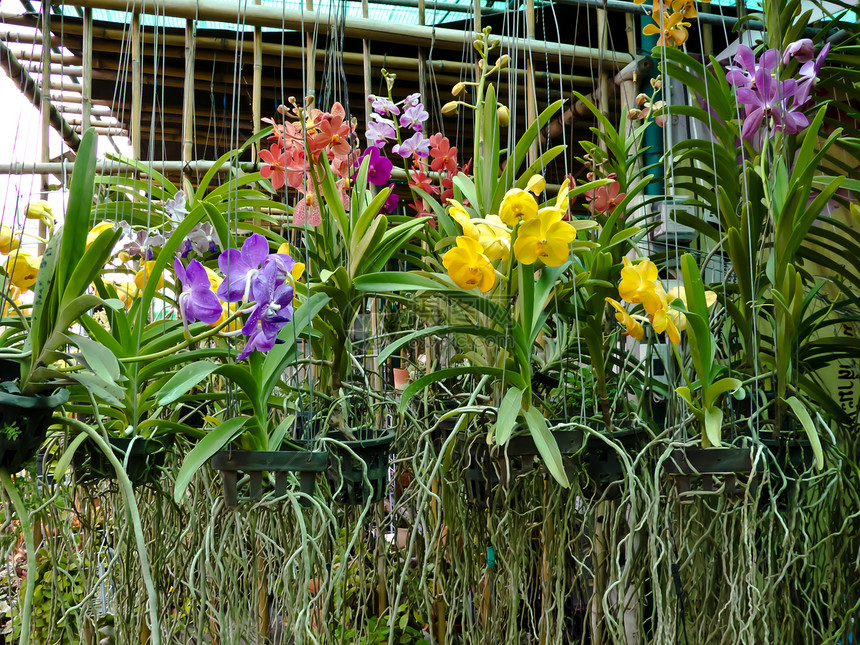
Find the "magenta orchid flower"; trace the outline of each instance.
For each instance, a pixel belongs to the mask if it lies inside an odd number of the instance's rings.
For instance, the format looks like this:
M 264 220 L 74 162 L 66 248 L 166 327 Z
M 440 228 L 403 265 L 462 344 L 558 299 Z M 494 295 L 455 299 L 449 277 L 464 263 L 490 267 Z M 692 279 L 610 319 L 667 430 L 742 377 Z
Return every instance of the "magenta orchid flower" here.
M 355 167 L 360 167 L 365 157 L 369 157 L 370 161 L 368 167 L 367 180 L 374 185 L 379 186 L 385 185 L 390 179 L 393 166 L 392 161 L 382 155 L 377 147 L 370 147 L 365 152 L 355 163 Z
M 400 110 L 390 99 L 383 97 L 376 97 L 375 95 L 371 95 L 367 98 L 371 101 L 371 106 L 376 113 L 383 116 L 390 115 L 400 115 Z
M 810 59 L 801 66 L 799 73 L 801 79 L 798 84 L 796 99 L 798 105 L 802 105 L 806 103 L 818 79 L 819 74 L 830 48 L 830 43 L 826 43 L 814 61 Z

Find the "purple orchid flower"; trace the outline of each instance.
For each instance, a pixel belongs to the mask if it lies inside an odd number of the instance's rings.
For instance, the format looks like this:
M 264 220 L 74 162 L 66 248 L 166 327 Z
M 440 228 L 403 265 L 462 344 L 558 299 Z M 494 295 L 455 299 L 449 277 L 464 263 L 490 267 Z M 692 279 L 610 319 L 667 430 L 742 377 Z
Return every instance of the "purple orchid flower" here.
M 366 133 L 366 138 L 369 145 L 376 147 L 382 147 L 391 139 L 396 138 L 395 122 L 382 118 L 376 114 L 372 114 L 370 118 L 374 119 L 368 123 L 368 127 Z
M 808 38 L 803 38 L 788 45 L 783 53 L 782 61 L 783 65 L 788 65 L 791 59 L 794 58 L 801 64 L 805 63 L 813 59 L 814 55 L 814 46 L 812 40 Z
M 392 148 L 392 151 L 404 158 L 408 158 L 414 155 L 418 157 L 428 157 L 430 153 L 430 144 L 428 139 L 424 139 L 421 132 L 417 132 L 409 139 L 405 140 L 402 144 L 396 145 Z
M 830 48 L 830 43 L 827 42 L 813 62 L 813 60 L 809 60 L 803 64 L 799 72 L 801 80 L 799 82 L 795 100 L 798 106 L 802 106 L 807 102 L 812 91 L 817 81 L 819 74 Z
M 218 320 L 222 314 L 222 306 L 217 296 L 212 292 L 210 279 L 203 265 L 197 260 L 192 260 L 186 269 L 177 257 L 174 262 L 174 269 L 183 287 L 178 299 L 180 314 L 184 321 L 194 321 L 198 320 L 207 324 L 211 324 Z
M 771 71 L 776 68 L 779 61 L 779 50 L 771 49 L 764 52 L 757 63 L 752 49 L 745 45 L 739 45 L 734 61 L 739 65 L 728 66 L 726 77 L 729 84 L 736 87 L 755 89 L 756 85 L 756 73 L 760 70 Z
M 406 109 L 401 117 L 400 117 L 399 122 L 402 128 L 411 128 L 419 133 L 423 128 L 423 123 L 430 117 L 421 102 Z
M 391 184 L 387 187 L 392 191 L 389 196 L 386 200 L 383 206 L 382 211 L 387 214 L 391 213 L 395 210 L 399 203 L 399 199 L 397 195 L 394 191 L 395 184 Z
M 393 167 L 392 161 L 382 155 L 377 147 L 370 147 L 365 152 L 355 163 L 355 167 L 360 167 L 365 157 L 370 157 L 367 174 L 367 180 L 374 185 L 379 186 L 383 186 L 389 181 Z
M 371 102 L 372 107 L 375 112 L 380 115 L 400 115 L 400 110 L 390 99 L 383 97 L 377 97 L 371 94 L 368 98 Z
M 242 334 L 248 337 L 245 347 L 238 357 L 241 361 L 254 351 L 267 352 L 277 343 L 277 334 L 292 318 L 294 310 L 292 304 L 294 289 L 292 285 L 284 281 L 281 272 L 282 267 L 275 261 L 267 260 L 263 268 L 252 281 L 251 291 L 256 304 L 242 328 Z
M 250 281 L 258 273 L 261 266 L 269 255 L 269 246 L 265 238 L 259 234 L 253 234 L 246 239 L 241 250 L 231 248 L 224 251 L 219 257 L 219 268 L 226 277 L 217 290 L 217 296 L 229 302 L 235 302 L 244 300 L 250 287 Z
M 414 93 L 409 95 L 404 99 L 403 104 L 404 110 L 408 109 L 421 103 L 421 97 L 420 93 Z
M 783 85 L 771 76 L 770 71 L 764 68 L 759 68 L 756 72 L 754 82 L 755 89 L 748 87 L 742 87 L 737 90 L 737 100 L 746 106 L 746 114 L 742 129 L 742 138 L 753 142 L 764 124 L 765 129 L 769 129 L 772 121 L 774 128 L 781 126 L 781 102 L 786 97 L 783 91 Z

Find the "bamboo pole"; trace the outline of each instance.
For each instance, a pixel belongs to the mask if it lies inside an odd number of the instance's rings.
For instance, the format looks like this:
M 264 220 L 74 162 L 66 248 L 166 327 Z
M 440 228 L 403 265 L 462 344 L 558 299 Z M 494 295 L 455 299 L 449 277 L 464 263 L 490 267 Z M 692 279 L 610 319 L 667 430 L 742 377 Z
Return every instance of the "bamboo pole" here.
M 83 49 L 82 64 L 84 72 L 81 83 L 82 87 L 81 119 L 85 127 L 89 124 L 92 108 L 92 24 L 93 18 L 91 9 L 87 7 L 84 11 Z
M 142 148 L 141 143 L 142 73 L 141 67 L 142 63 L 141 56 L 141 33 L 140 14 L 136 12 L 132 16 L 131 33 L 132 81 L 131 133 L 131 142 L 134 159 L 140 160 Z
M 432 45 L 439 49 L 462 51 L 464 44 L 470 46 L 473 34 L 469 31 L 429 26 L 406 25 L 360 18 L 345 18 L 320 12 L 293 10 L 272 6 L 247 6 L 244 24 L 290 30 L 303 30 L 311 34 L 317 30 L 343 26 L 345 38 L 360 38 L 413 45 Z M 236 10 L 234 5 L 216 0 L 73 0 L 66 5 L 136 13 L 145 11 L 160 16 L 235 23 Z M 567 60 L 602 60 L 612 68 L 624 67 L 632 58 L 628 53 L 605 51 L 595 48 L 500 36 L 500 44 L 505 50 L 517 47 L 541 54 L 547 54 Z
M 531 50 L 527 49 L 525 85 L 526 83 L 526 110 L 527 126 L 533 123 L 537 120 L 537 104 L 534 66 Z M 527 36 L 529 41 L 533 41 L 535 34 L 535 19 L 534 0 L 526 0 L 526 20 Z M 536 139 L 529 148 L 529 164 L 534 163 L 538 156 L 538 144 Z
M 609 106 L 608 102 L 609 88 L 609 80 L 608 73 L 605 67 L 601 64 L 599 68 L 598 102 L 597 106 L 607 117 Z M 602 50 L 606 48 L 608 37 L 608 22 L 606 18 L 606 10 L 600 7 L 596 12 L 596 17 L 598 36 L 598 49 Z M 601 134 L 605 134 L 605 128 L 602 121 L 598 121 L 598 127 Z M 606 143 L 602 136 L 599 143 L 602 150 L 606 152 Z
M 50 75 L 44 74 L 41 79 L 41 102 L 40 106 L 41 128 L 41 162 L 50 162 L 50 131 L 52 111 L 52 105 L 49 99 L 49 91 Z M 42 57 L 43 68 L 50 68 L 51 12 L 51 6 L 49 2 L 42 2 L 42 32 L 43 36 Z M 43 175 L 41 179 L 41 198 L 47 200 L 49 191 L 49 178 Z M 40 219 L 38 229 L 40 239 L 47 239 L 47 227 L 45 221 Z M 40 242 L 38 248 L 40 256 L 44 253 L 46 246 L 44 242 Z
M 252 93 L 252 115 L 253 129 L 254 133 L 260 132 L 262 125 L 261 116 L 262 106 L 262 78 L 263 64 L 262 41 L 262 28 L 257 25 L 254 29 L 253 42 L 253 70 Z M 254 4 L 259 6 L 262 0 L 255 0 Z
M 182 143 L 182 162 L 187 164 L 193 157 L 193 138 L 195 107 L 195 78 L 194 80 L 196 39 L 196 21 L 187 19 L 185 27 L 185 58 L 186 72 L 184 81 L 183 100 Z
M 253 52 L 253 43 L 243 39 L 239 41 L 229 38 L 205 37 L 197 36 L 197 60 L 216 61 L 221 57 L 232 62 L 233 52 L 237 46 L 247 52 Z M 128 37 L 122 30 L 94 27 L 93 51 L 120 53 L 124 50 L 123 39 Z M 262 42 L 263 63 L 276 67 L 281 65 L 281 56 L 302 57 L 304 49 L 300 46 L 284 45 Z M 535 80 L 552 84 L 567 83 L 577 85 L 590 85 L 594 82 L 591 76 L 565 74 L 535 70 Z M 372 67 L 402 70 L 415 70 L 415 58 L 381 55 L 371 55 Z M 165 33 L 159 35 L 160 49 L 167 58 L 184 58 L 184 37 Z M 456 60 L 425 60 L 425 67 L 438 72 L 446 72 L 457 76 L 472 69 L 474 65 Z M 342 62 L 356 67 L 363 64 L 363 54 L 355 52 L 341 52 Z M 80 25 L 65 23 L 64 28 L 68 46 L 75 47 L 76 43 L 67 37 L 81 32 Z M 317 60 L 324 59 L 326 51 L 317 47 L 315 54 Z M 0 40 L 13 36 L 16 32 L 0 31 Z M 510 72 L 525 78 L 525 70 L 518 67 Z M 143 43 L 153 42 L 153 36 L 147 33 L 143 37 Z M 508 51 L 512 58 L 524 52 Z M 112 61 L 99 61 L 100 65 L 109 66 Z M 114 62 L 112 69 L 117 69 Z M 421 13 L 419 9 L 419 25 Z
M 311 96 L 315 96 L 316 39 L 316 29 L 307 29 L 306 38 L 306 93 Z M 305 23 L 308 19 L 313 25 L 315 22 L 311 17 L 305 18 L 307 14 L 313 14 L 313 0 L 306 0 L 306 6 L 307 12 L 302 15 L 302 28 L 305 28 Z

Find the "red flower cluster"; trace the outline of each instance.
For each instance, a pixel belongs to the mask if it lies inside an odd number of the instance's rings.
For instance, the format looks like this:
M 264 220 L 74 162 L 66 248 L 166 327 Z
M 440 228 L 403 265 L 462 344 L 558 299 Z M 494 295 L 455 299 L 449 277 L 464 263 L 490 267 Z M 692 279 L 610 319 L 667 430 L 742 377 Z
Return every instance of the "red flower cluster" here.
M 313 195 L 312 181 L 309 175 L 309 162 L 318 162 L 321 154 L 325 154 L 334 174 L 345 179 L 352 170 L 354 161 L 361 152 L 358 148 L 354 125 L 348 121 L 343 106 L 336 102 L 329 113 L 309 106 L 301 107 L 294 105 L 291 110 L 282 105 L 279 111 L 286 119 L 279 123 L 271 119 L 262 119 L 273 126 L 272 145 L 267 149 L 261 150 L 258 154 L 263 163 L 261 175 L 270 180 L 275 191 L 287 186 L 307 195 L 295 206 L 293 220 L 296 225 L 310 224 L 316 226 L 320 224 L 321 218 L 319 207 Z M 345 191 L 348 182 L 341 180 L 342 196 L 348 202 Z

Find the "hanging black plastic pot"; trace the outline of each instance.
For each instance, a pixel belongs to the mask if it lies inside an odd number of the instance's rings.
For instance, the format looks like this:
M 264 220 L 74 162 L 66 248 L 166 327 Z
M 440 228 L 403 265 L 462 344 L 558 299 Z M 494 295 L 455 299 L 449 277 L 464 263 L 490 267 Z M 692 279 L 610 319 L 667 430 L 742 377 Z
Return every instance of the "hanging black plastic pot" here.
M 48 395 L 25 395 L 8 391 L 18 389 L 12 381 L 5 381 L 0 384 L 0 466 L 11 472 L 19 470 L 23 464 L 33 457 L 44 441 L 54 410 L 69 399 L 69 390 L 59 389 Z M 2 369 L 0 375 L 4 377 L 7 370 Z
M 389 457 L 395 434 L 392 430 L 386 430 L 373 437 L 353 440 L 346 440 L 340 436 L 329 435 L 341 444 L 328 443 L 331 455 L 327 476 L 338 501 L 345 504 L 361 506 L 382 500 L 388 492 L 389 478 Z
M 223 492 L 226 504 L 231 507 L 239 506 L 241 492 L 239 488 L 240 474 L 248 475 L 248 494 L 241 501 L 256 501 L 262 499 L 264 491 L 264 473 L 273 473 L 275 482 L 274 493 L 276 497 L 283 497 L 287 492 L 292 476 L 298 476 L 300 491 L 309 497 L 313 495 L 316 475 L 325 471 L 328 464 L 328 453 L 309 451 L 251 451 L 229 450 L 216 453 L 211 460 L 212 467 L 222 473 Z M 307 506 L 311 503 L 306 497 L 301 500 L 302 506 Z
M 159 479 L 166 455 L 174 441 L 172 434 L 158 437 L 109 437 L 108 442 L 118 460 L 125 465 L 126 472 L 133 486 L 154 483 Z M 107 456 L 91 440 L 86 440 L 76 452 L 72 460 L 80 483 L 102 480 L 115 480 L 117 476 L 114 468 Z
M 589 436 L 585 447 L 579 454 L 584 490 L 590 490 L 599 495 L 605 495 L 609 498 L 618 497 L 621 492 L 620 484 L 624 479 L 625 467 L 619 454 L 619 449 L 629 455 L 633 461 L 648 442 L 648 432 L 638 427 L 625 427 L 623 422 L 616 425 L 617 429 L 605 435 L 608 440 L 618 448 L 608 444 L 599 437 Z
M 722 493 L 728 496 L 738 493 L 738 477 L 751 474 L 753 468 L 752 455 L 749 448 L 717 447 L 704 448 L 700 447 L 690 447 L 674 451 L 664 465 L 665 471 L 673 477 L 680 496 L 684 497 L 694 490 L 698 493 Z

